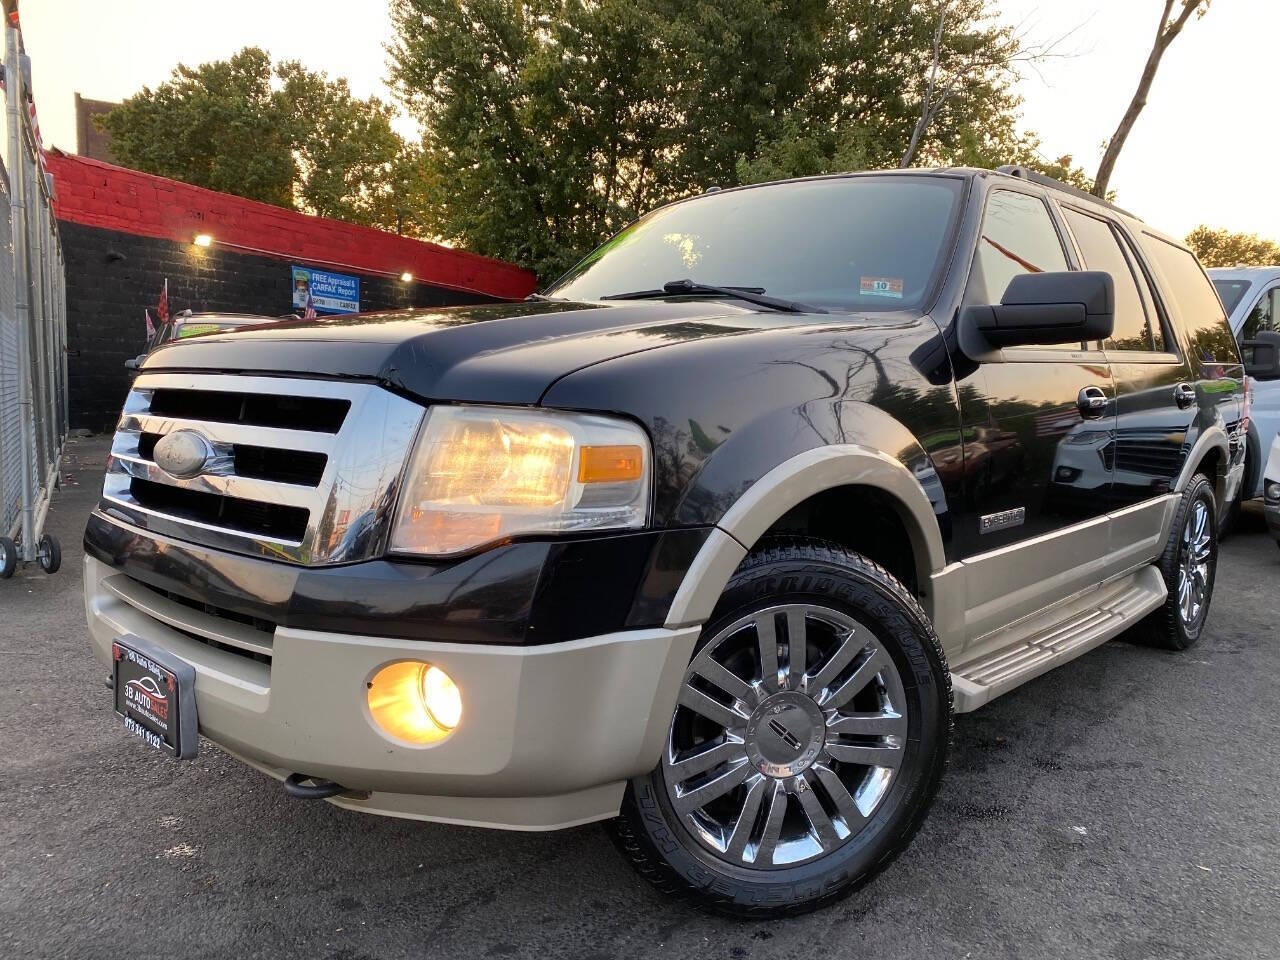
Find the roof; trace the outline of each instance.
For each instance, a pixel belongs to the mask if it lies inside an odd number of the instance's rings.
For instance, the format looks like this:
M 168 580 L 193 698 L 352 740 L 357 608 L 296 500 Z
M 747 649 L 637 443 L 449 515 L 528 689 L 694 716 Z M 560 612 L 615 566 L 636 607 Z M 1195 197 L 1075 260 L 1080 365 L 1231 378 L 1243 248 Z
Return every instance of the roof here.
M 1246 279 L 1251 281 L 1268 280 L 1280 274 L 1280 265 L 1266 266 L 1211 267 L 1207 271 L 1211 277 Z

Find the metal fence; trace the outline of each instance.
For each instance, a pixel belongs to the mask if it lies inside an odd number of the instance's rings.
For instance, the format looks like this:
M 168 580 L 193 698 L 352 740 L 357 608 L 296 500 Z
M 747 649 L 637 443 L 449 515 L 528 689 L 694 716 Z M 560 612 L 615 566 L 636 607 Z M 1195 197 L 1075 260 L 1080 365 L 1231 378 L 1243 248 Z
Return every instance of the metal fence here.
M 38 130 L 29 95 L 29 63 L 22 52 L 16 16 L 5 23 L 4 80 L 7 150 L 0 172 L 0 188 L 4 193 L 0 216 L 0 539 L 0 576 L 16 562 L 38 561 L 50 572 L 57 567 L 57 545 L 42 534 L 52 490 L 57 482 L 67 425 L 65 262 L 52 202 L 53 183 L 42 167 Z

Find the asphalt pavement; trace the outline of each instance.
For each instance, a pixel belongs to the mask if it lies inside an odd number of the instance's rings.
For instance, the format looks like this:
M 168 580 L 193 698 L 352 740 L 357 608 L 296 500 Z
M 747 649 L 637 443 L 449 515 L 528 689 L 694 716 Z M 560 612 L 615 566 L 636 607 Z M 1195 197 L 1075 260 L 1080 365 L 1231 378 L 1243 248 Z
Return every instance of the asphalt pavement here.
M 13 958 L 298 957 L 344 960 L 409 957 L 666 958 L 1140 958 L 1280 957 L 1280 556 L 1255 507 L 1247 507 L 1238 533 L 1224 545 L 1206 637 L 1181 655 L 1157 651 L 1119 639 L 957 720 L 952 762 L 937 803 L 911 848 L 869 887 L 825 911 L 781 922 L 734 922 L 667 901 L 631 872 L 599 825 L 551 834 L 516 834 L 376 818 L 286 797 L 279 784 L 204 745 L 193 763 L 169 762 L 124 734 L 87 641 L 80 587 L 80 533 L 100 489 L 104 439 L 71 441 L 65 465 L 69 477 L 51 510 L 49 528 L 64 544 L 63 571 L 50 577 L 33 567 L 0 586 L 0 956 Z

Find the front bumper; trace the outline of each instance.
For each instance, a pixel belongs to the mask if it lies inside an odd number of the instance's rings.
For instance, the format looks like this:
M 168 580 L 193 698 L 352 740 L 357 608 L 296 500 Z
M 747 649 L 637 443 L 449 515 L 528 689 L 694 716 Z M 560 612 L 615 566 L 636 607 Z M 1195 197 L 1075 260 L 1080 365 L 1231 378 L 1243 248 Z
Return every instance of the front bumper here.
M 517 829 L 552 829 L 609 817 L 617 812 L 626 780 L 654 768 L 699 628 L 629 630 L 533 647 L 365 636 L 278 625 L 271 631 L 196 610 L 87 554 L 84 567 L 86 611 L 95 655 L 107 665 L 112 638 L 131 632 L 154 641 L 195 668 L 197 713 L 201 734 L 230 753 L 279 779 L 297 773 L 333 780 L 368 797 L 341 796 L 330 801 L 351 809 L 413 818 Z M 366 681 L 384 664 L 405 658 L 432 661 L 453 677 L 463 697 L 463 720 L 449 737 L 432 745 L 410 746 L 385 736 L 373 722 L 366 704 Z

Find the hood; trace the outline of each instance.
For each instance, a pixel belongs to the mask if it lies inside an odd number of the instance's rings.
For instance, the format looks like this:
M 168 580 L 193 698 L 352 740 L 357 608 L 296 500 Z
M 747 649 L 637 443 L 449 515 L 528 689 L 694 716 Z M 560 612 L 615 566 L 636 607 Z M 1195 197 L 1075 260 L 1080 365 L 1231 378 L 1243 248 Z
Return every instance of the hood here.
M 246 373 L 300 373 L 345 379 L 373 380 L 426 401 L 535 404 L 553 382 L 576 370 L 625 355 L 691 340 L 802 325 L 847 324 L 855 318 L 837 315 L 801 315 L 747 309 L 731 301 L 689 298 L 601 303 L 527 302 L 410 310 L 269 323 L 172 343 L 155 351 L 145 360 L 143 371 L 194 370 Z

